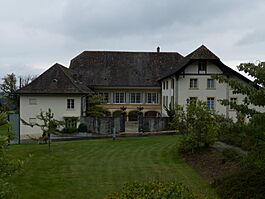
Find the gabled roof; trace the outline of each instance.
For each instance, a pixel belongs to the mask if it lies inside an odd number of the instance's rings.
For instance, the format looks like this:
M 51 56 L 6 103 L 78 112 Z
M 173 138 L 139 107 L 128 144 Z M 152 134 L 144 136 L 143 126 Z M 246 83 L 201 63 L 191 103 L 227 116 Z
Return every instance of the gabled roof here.
M 83 84 L 77 80 L 77 79 L 71 71 L 67 68 L 57 63 L 56 63 L 28 85 L 18 90 L 17 93 L 22 94 L 33 94 L 31 93 L 38 94 L 83 94 L 93 92 Z
M 70 69 L 74 71 L 79 75 L 82 75 L 84 83 L 91 88 L 99 86 L 118 87 L 160 87 L 159 79 L 170 72 L 177 70 L 177 65 L 176 65 L 183 56 L 176 52 L 134 52 L 112 51 L 85 51 L 79 55 L 72 60 L 70 65 Z
M 195 62 L 195 61 L 206 60 L 216 64 L 218 66 L 219 66 L 222 71 L 227 75 L 233 75 L 247 82 L 251 82 L 249 79 L 222 63 L 220 59 L 214 53 L 209 50 L 206 46 L 202 45 L 191 53 L 189 54 L 178 62 L 176 68 L 176 70 L 170 72 L 166 75 L 159 79 L 159 81 L 160 81 L 169 77 L 173 75 L 181 73 L 189 64 Z
M 196 59 L 214 60 L 219 60 L 219 57 L 218 57 L 205 46 L 203 45 L 202 45 L 194 51 L 188 55 L 187 54 L 186 58 L 193 59 L 193 60 Z

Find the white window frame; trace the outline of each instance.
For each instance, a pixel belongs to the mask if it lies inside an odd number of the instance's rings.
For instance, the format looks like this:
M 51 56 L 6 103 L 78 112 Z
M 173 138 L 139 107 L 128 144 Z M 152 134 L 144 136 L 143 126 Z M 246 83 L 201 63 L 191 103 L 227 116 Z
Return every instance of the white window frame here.
M 191 78 L 190 81 L 190 89 L 198 89 L 198 79 L 196 78 Z M 195 84 L 195 82 L 196 82 L 196 83 Z
M 210 78 L 208 78 L 207 81 L 207 89 L 215 89 L 215 80 Z M 210 84 L 210 82 L 211 82 L 211 83 Z
M 78 118 L 76 117 L 65 117 L 64 120 L 65 120 L 65 124 L 66 128 L 77 128 L 77 126 Z
M 207 107 L 211 110 L 215 110 L 215 97 L 207 97 Z
M 75 108 L 75 99 L 71 98 L 68 98 L 67 101 L 67 110 L 74 110 Z
M 237 104 L 238 102 L 236 101 L 238 101 L 237 97 L 231 97 L 230 99 L 230 103 Z M 231 106 L 230 104 L 229 108 L 230 106 L 230 110 L 234 110 Z
M 150 93 L 146 93 L 146 97 L 145 102 L 147 104 L 158 104 L 159 102 L 158 97 L 158 93 L 154 92 L 148 92 Z
M 122 104 L 126 103 L 126 93 L 124 92 L 114 92 L 113 95 L 113 103 L 116 104 Z
M 198 64 L 198 73 L 201 74 L 206 74 L 207 72 L 207 62 L 205 61 L 199 61 Z
M 189 97 L 189 103 L 192 104 L 197 104 L 198 100 L 198 97 Z
M 129 93 L 129 102 L 132 104 L 141 104 L 142 102 L 142 93 L 136 92 L 133 92 Z

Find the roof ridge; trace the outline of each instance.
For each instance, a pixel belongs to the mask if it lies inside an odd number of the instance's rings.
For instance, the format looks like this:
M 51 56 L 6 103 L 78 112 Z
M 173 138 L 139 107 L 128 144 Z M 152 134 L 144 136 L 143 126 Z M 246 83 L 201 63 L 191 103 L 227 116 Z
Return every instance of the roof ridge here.
M 202 44 L 201 46 L 197 48 L 193 51 L 184 57 L 192 59 L 198 59 L 195 57 L 201 57 L 200 60 L 201 58 L 206 59 L 219 59 L 220 61 L 220 58 L 216 55 L 204 45 Z
M 59 64 L 60 69 L 61 69 L 66 76 L 71 82 L 79 91 L 84 92 L 82 89 L 78 87 L 74 81 L 73 81 L 71 77 L 69 77 L 69 75 L 63 70 L 65 69 L 69 70 L 69 69 Z
M 56 63 L 48 69 L 46 70 L 42 73 L 36 78 L 28 84 L 25 86 L 20 88 L 15 92 L 18 92 L 22 89 L 24 89 L 28 87 L 33 83 L 39 79 L 47 72 L 53 68 L 53 66 L 57 65 L 61 65 L 58 63 Z

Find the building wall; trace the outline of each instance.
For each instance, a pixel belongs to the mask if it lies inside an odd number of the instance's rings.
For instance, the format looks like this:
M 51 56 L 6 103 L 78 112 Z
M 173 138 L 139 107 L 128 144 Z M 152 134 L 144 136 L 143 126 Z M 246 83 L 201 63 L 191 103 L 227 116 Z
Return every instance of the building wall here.
M 121 111 L 121 107 L 125 107 L 126 108 L 125 113 L 126 111 L 127 115 L 131 112 L 139 110 L 136 108 L 141 107 L 143 107 L 143 113 L 145 114 L 146 112 L 153 111 L 157 112 L 159 116 L 161 113 L 161 90 L 158 86 L 158 88 L 97 88 L 96 91 L 98 93 L 107 93 L 109 94 L 109 98 L 108 102 L 105 103 L 101 106 L 109 110 L 111 117 L 115 111 Z M 113 102 L 114 94 L 119 92 L 127 94 L 126 95 L 126 101 L 123 103 L 117 103 Z M 130 103 L 130 93 L 141 93 L 141 102 L 139 103 Z M 146 93 L 157 93 L 157 103 L 147 103 L 146 100 Z
M 53 113 L 54 113 L 54 117 L 58 120 L 64 120 L 64 117 L 78 117 L 78 119 L 81 115 L 81 96 L 51 96 L 29 95 L 21 95 L 20 98 L 20 118 L 28 122 L 33 121 L 36 116 L 40 114 L 41 111 L 46 112 L 50 108 Z M 20 129 L 21 139 L 29 139 L 29 137 L 27 136 L 34 137 L 38 137 L 42 135 L 42 132 L 40 128 L 35 126 L 33 128 L 25 125 L 20 122 Z M 67 99 L 74 99 L 75 105 L 74 104 L 74 109 L 67 109 Z M 37 120 L 39 119 L 34 120 L 38 123 L 41 123 Z
M 219 100 L 226 99 L 230 100 L 232 98 L 237 98 L 237 103 L 239 104 L 243 102 L 244 96 L 241 94 L 234 94 L 232 90 L 227 83 L 220 83 L 214 79 L 215 88 L 210 88 L 212 89 L 207 88 L 207 79 L 212 79 L 211 74 L 222 74 L 222 71 L 215 65 L 211 63 L 207 63 L 207 74 L 198 74 L 198 63 L 195 62 L 185 68 L 183 74 L 179 75 L 178 79 L 174 76 L 168 78 L 162 81 L 162 85 L 165 84 L 164 82 L 168 81 L 170 85 L 172 79 L 174 79 L 174 90 L 168 85 L 168 89 L 162 87 L 162 104 L 167 104 L 163 101 L 167 97 L 169 100 L 168 105 L 170 102 L 171 96 L 174 96 L 174 103 L 176 104 L 185 105 L 190 97 L 197 97 L 199 100 L 207 102 L 207 97 L 215 97 L 215 109 L 219 114 L 223 114 L 224 116 L 229 117 L 235 120 L 236 118 L 236 111 L 224 106 L 220 104 Z M 198 83 L 198 88 L 190 88 L 190 79 L 197 79 Z M 243 83 L 247 83 L 236 77 L 229 77 L 237 80 Z M 261 111 L 265 111 L 259 107 L 249 106 L 255 109 Z M 162 110 L 162 115 L 165 116 L 167 115 L 163 107 Z

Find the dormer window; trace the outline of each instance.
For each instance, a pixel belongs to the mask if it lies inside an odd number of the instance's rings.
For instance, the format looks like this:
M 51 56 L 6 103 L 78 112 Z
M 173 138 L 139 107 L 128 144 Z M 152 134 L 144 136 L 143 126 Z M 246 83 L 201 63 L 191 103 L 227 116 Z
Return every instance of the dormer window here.
M 207 62 L 205 61 L 202 61 L 198 62 L 198 73 L 201 74 L 206 74 L 207 68 Z

